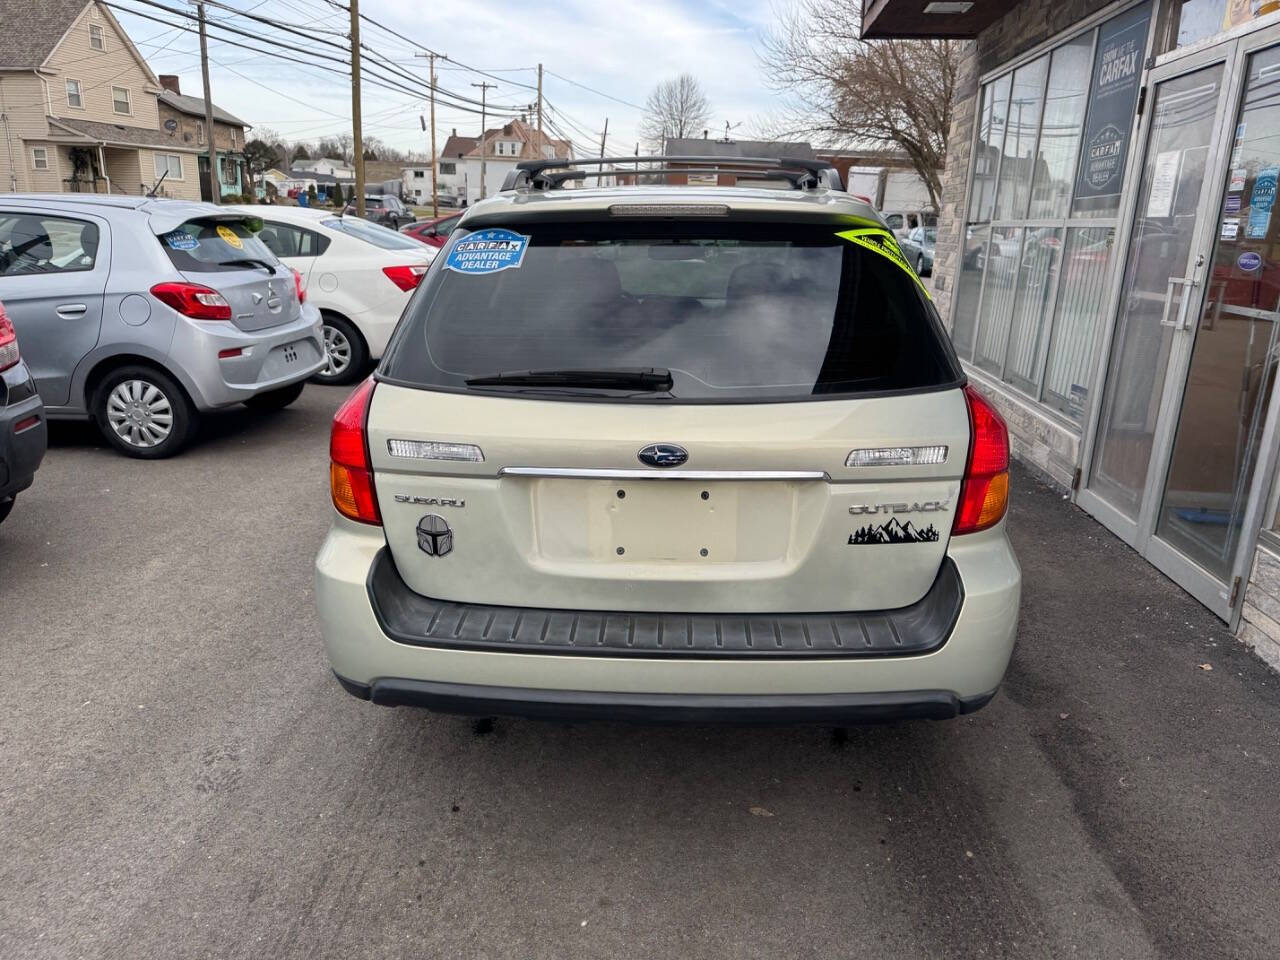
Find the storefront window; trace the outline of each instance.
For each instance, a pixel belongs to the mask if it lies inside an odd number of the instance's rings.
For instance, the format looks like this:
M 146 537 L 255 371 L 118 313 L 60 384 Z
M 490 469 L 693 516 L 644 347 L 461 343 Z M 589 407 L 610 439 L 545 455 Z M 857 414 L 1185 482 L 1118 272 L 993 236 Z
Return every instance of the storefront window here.
M 1214 36 L 1267 14 L 1280 10 L 1280 0 L 1184 0 L 1180 8 L 1177 34 L 1177 47 L 1183 47 Z
M 1107 278 L 1150 21 L 1151 4 L 1143 2 L 985 84 L 981 92 L 965 248 L 953 295 L 953 342 L 962 358 L 1077 423 L 1082 419 L 1106 297 Z
M 1055 311 L 1042 402 L 1078 423 L 1082 419 L 1094 362 L 1093 350 L 1105 303 L 1107 269 L 1110 262 L 1115 233 L 1114 228 L 1078 228 L 1068 230 L 1064 253 L 1064 278 Z
M 1004 374 L 1004 379 L 1025 392 L 1034 393 L 1037 387 L 1043 358 L 1042 345 L 1048 334 L 1046 320 L 1052 308 L 1052 299 L 1056 291 L 1061 259 L 1063 230 L 1059 228 L 1030 228 L 1027 232 L 1021 256 L 1017 289 Z
M 1030 219 L 1063 217 L 1068 209 L 1088 95 L 1090 58 L 1093 44 L 1092 32 L 1058 48 L 1052 55 L 1039 149 L 1031 200 Z
M 1015 227 L 994 227 L 986 257 L 986 281 L 982 299 L 981 320 L 973 359 L 978 366 L 998 376 L 1002 369 L 1016 291 L 1023 234 L 1023 229 Z
M 1026 218 L 1032 176 L 1037 163 L 1036 147 L 1043 107 L 1044 86 L 1049 57 L 1042 57 L 1017 69 L 1013 75 L 1011 98 L 1008 107 L 1007 130 L 1000 167 L 996 205 L 995 220 Z
M 994 208 L 995 185 L 1003 144 L 1012 75 L 1007 76 L 983 88 L 980 115 L 979 132 L 974 154 L 974 171 L 969 214 L 970 221 L 986 221 L 990 219 Z

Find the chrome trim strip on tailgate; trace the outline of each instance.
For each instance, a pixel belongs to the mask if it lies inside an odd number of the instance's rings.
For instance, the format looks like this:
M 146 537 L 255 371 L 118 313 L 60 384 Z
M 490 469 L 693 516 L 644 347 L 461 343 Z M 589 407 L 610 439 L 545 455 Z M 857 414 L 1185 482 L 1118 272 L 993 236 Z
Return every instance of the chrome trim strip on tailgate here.
M 830 475 L 821 471 L 733 471 L 699 471 L 677 470 L 669 471 L 629 469 L 561 468 L 528 467 L 502 467 L 497 475 L 538 477 L 646 480 L 691 480 L 706 481 L 721 480 L 738 481 L 761 480 L 817 480 L 830 481 Z

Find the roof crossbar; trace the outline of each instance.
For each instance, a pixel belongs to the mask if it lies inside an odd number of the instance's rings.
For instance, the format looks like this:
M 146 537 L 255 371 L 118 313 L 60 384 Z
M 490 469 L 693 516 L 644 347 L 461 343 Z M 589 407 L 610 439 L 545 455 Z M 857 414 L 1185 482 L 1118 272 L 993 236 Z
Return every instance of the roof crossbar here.
M 839 173 L 825 160 L 795 158 L 717 157 L 671 155 L 572 159 L 558 158 L 522 161 L 507 175 L 502 189 L 554 190 L 562 187 L 565 182 L 616 175 L 691 174 L 725 173 L 764 179 L 785 179 L 796 189 L 817 189 L 821 187 L 844 191 Z M 569 170 L 581 166 L 598 167 L 596 171 Z M 614 169 L 604 169 L 605 165 L 613 165 Z

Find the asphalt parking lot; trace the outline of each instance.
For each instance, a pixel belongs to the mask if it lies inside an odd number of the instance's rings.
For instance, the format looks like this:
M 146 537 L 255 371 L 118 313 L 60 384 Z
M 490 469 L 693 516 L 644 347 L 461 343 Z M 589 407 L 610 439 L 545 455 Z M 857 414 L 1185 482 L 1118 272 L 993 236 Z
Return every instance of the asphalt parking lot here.
M 1276 958 L 1280 947 L 1280 681 L 1198 605 L 1091 520 L 1021 472 L 1015 476 L 1012 529 L 1026 577 L 1019 650 L 1003 691 L 988 708 L 964 720 L 868 728 L 698 729 L 473 721 L 373 706 L 348 697 L 329 676 L 312 603 L 311 564 L 327 523 L 327 425 L 345 390 L 309 387 L 294 408 L 266 417 L 238 409 L 216 416 L 190 451 L 171 461 L 144 464 L 111 454 L 86 427 L 58 426 L 42 471 L 0 531 L 0 765 L 0 958 L 586 957 L 939 957 Z

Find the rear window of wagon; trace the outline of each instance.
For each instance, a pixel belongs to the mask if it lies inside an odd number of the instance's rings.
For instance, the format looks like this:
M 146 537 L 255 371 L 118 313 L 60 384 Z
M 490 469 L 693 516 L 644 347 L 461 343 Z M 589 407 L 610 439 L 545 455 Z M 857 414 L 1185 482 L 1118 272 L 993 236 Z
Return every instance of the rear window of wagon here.
M 718 402 L 745 403 L 945 389 L 964 379 L 935 311 L 912 274 L 889 257 L 836 235 L 851 225 L 672 221 L 513 223 L 511 232 L 529 239 L 518 264 L 476 273 L 449 269 L 451 251 L 473 231 L 459 227 L 408 308 L 378 373 L 385 380 L 421 388 L 550 399 L 693 403 Z M 466 381 L 529 370 L 632 370 L 651 368 L 671 371 L 671 388 L 658 392 L 499 384 L 469 385 Z

